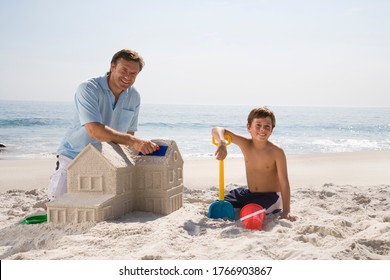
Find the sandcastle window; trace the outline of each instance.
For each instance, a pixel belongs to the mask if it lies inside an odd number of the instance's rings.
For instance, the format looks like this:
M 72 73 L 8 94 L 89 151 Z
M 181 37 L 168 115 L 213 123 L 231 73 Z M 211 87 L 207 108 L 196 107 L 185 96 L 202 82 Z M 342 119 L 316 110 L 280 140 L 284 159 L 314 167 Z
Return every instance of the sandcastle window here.
M 174 181 L 174 172 L 171 168 L 171 170 L 169 170 L 169 183 L 173 183 Z
M 148 188 L 158 189 L 161 188 L 161 172 L 148 172 L 146 173 L 145 174 L 145 186 Z
M 127 174 L 126 179 L 126 184 L 129 185 L 130 185 L 130 184 L 132 181 L 132 174 Z
M 100 177 L 91 177 L 91 189 L 94 190 L 102 190 L 102 177 L 98 176 Z
M 100 191 L 102 190 L 102 183 L 103 179 L 102 176 L 80 176 L 79 179 L 79 190 Z
M 177 161 L 178 159 L 178 155 L 177 151 L 174 151 L 174 161 Z
M 82 210 L 77 210 L 77 215 L 76 220 L 77 218 L 77 223 L 88 222 L 93 222 L 95 221 L 94 217 L 94 213 L 93 209 L 80 209 Z
M 89 185 L 89 177 L 84 176 L 80 176 L 79 181 L 79 189 L 81 190 L 85 190 L 90 188 Z
M 108 207 L 103 208 L 103 220 L 105 220 L 111 218 L 113 215 L 113 210 L 111 206 L 106 206 Z
M 56 223 L 65 223 L 66 221 L 66 210 L 64 209 L 53 209 L 55 210 L 50 210 L 49 217 L 50 217 L 50 221 Z
M 128 174 L 126 175 L 125 184 L 125 190 L 127 191 L 131 190 L 132 182 L 132 174 Z
M 129 212 L 132 211 L 132 203 L 131 201 L 127 201 L 124 203 L 124 207 L 125 211 L 124 214 Z
M 183 172 L 182 168 L 178 168 L 177 170 L 178 174 L 178 179 L 181 180 L 183 179 Z

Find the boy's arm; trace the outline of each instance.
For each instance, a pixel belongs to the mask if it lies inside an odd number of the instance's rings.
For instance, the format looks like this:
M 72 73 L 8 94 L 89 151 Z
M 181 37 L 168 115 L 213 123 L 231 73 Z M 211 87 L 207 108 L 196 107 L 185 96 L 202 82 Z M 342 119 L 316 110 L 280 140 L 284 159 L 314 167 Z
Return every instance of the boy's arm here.
M 276 160 L 278 178 L 280 183 L 281 191 L 283 206 L 283 211 L 281 217 L 287 219 L 291 221 L 295 221 L 297 218 L 290 214 L 291 209 L 290 208 L 290 198 L 291 200 L 290 187 L 288 177 L 287 166 L 287 162 L 286 157 L 282 149 L 278 153 Z
M 217 160 L 221 160 L 225 159 L 227 155 L 227 151 L 226 146 L 227 142 L 224 137 L 225 133 L 225 129 L 221 127 L 214 127 L 212 130 L 212 135 L 216 143 L 218 143 L 218 146 L 216 151 L 215 154 Z
M 227 140 L 223 137 L 227 135 L 231 137 L 231 142 L 241 147 L 247 139 L 245 137 L 238 135 L 227 129 L 220 127 L 214 127 L 212 130 L 212 135 L 218 144 L 217 151 L 216 149 L 215 155 L 218 160 L 222 160 L 226 158 L 227 154 L 227 150 L 226 148 Z

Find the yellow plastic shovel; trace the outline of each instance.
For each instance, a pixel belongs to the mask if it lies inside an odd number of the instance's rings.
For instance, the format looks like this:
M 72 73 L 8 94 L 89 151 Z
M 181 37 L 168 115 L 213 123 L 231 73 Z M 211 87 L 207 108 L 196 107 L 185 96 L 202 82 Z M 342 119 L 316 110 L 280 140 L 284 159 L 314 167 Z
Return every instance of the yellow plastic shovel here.
M 224 219 L 227 218 L 231 220 L 235 220 L 235 215 L 233 206 L 230 202 L 226 201 L 224 201 L 224 161 L 220 159 L 219 164 L 219 200 L 218 200 L 214 202 L 209 206 L 208 217 L 216 219 L 220 218 Z M 227 135 L 225 135 L 225 139 L 229 142 L 225 145 L 229 145 L 231 142 L 231 137 Z M 218 147 L 218 143 L 216 143 L 214 138 L 212 138 L 212 143 Z

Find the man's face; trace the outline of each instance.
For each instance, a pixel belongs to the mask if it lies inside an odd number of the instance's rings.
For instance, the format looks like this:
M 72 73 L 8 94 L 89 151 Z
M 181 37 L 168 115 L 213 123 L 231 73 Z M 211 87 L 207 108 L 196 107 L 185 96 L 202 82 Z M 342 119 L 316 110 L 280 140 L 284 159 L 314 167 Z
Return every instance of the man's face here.
M 272 127 L 272 121 L 270 117 L 265 117 L 267 118 L 255 118 L 249 126 L 249 123 L 247 127 L 253 139 L 259 140 L 261 141 L 268 140 L 268 139 L 272 133 L 273 128 Z
M 121 58 L 115 63 L 111 64 L 111 69 L 110 67 L 111 72 L 110 79 L 111 86 L 113 87 L 111 90 L 120 92 L 133 85 L 140 70 L 139 63 L 134 61 L 128 61 Z

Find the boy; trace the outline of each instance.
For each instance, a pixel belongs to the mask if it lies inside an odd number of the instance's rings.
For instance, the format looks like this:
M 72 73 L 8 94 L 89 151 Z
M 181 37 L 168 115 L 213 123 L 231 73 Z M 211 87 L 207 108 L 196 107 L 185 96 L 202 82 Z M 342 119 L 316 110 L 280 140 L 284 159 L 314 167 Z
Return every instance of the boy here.
M 286 157 L 282 149 L 268 140 L 275 126 L 275 117 L 273 112 L 266 107 L 262 107 L 253 109 L 248 116 L 247 128 L 252 137 L 250 138 L 238 135 L 224 128 L 216 127 L 212 129 L 212 135 L 218 144 L 215 154 L 217 160 L 222 160 L 226 158 L 227 154 L 226 141 L 223 135 L 230 135 L 232 143 L 239 146 L 244 156 L 245 161 L 247 182 L 248 188 L 239 188 L 232 190 L 229 194 L 225 196 L 225 200 L 230 202 L 236 208 L 241 208 L 250 203 L 256 203 L 265 208 L 267 213 L 271 213 L 283 209 L 280 217 L 294 222 L 297 218 L 290 214 L 290 189 L 287 171 L 287 166 Z

